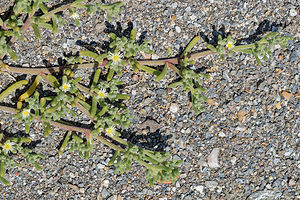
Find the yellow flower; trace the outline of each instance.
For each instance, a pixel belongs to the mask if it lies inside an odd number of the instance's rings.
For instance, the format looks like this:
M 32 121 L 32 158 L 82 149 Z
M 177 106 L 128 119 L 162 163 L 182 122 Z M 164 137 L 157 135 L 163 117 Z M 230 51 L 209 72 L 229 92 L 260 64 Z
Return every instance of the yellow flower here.
M 74 19 L 79 19 L 79 14 L 77 13 L 73 13 L 70 17 Z
M 14 143 L 10 142 L 6 142 L 2 147 L 7 154 L 8 152 L 13 150 L 13 147 Z
M 110 127 L 106 129 L 106 134 L 110 136 L 114 136 L 115 134 L 115 128 L 114 127 Z
M 69 83 L 65 83 L 64 85 L 63 83 L 62 89 L 65 93 L 66 92 L 70 89 L 70 84 Z
M 120 63 L 121 61 L 120 54 L 118 53 L 113 53 L 109 52 L 108 60 L 109 59 L 110 61 L 111 59 L 113 63 L 116 64 Z
M 98 99 L 101 98 L 105 98 L 107 95 L 105 91 L 106 90 L 100 90 L 98 93 L 96 98 Z
M 30 113 L 30 109 L 27 109 L 23 111 L 22 114 L 23 118 L 25 118 L 29 117 Z
M 233 42 L 231 40 L 227 42 L 229 43 L 226 44 L 226 46 L 228 49 L 232 49 L 234 46 Z

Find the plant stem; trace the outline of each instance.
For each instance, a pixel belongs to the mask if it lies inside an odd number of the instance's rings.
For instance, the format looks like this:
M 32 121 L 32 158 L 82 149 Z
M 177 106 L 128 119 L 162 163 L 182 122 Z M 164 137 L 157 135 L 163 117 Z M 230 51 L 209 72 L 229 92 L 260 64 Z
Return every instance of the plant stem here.
M 49 12 L 41 16 L 41 18 L 46 18 L 44 19 L 51 18 L 55 13 L 60 12 L 72 7 L 72 3 L 70 3 L 65 5 L 64 5 L 53 10 L 52 10 Z
M 92 132 L 90 129 L 74 126 L 61 123 L 60 122 L 50 121 L 49 123 L 52 125 L 68 131 L 74 131 L 83 133 L 87 135 L 91 135 L 91 131 Z M 126 151 L 122 148 L 110 142 L 104 138 L 100 136 L 95 136 L 95 138 L 96 138 L 105 144 L 117 151 L 121 151 L 123 152 Z M 0 104 L 0 110 L 6 112 L 13 114 L 16 114 L 17 112 L 17 110 L 13 108 L 5 106 L 1 106 Z M 41 121 L 41 119 L 39 117 L 35 118 L 39 121 Z
M 109 146 L 115 150 L 117 151 L 124 152 L 125 152 L 125 149 L 122 148 L 112 143 L 111 143 L 105 139 L 101 136 L 95 136 L 93 137 L 99 140 L 105 144 Z

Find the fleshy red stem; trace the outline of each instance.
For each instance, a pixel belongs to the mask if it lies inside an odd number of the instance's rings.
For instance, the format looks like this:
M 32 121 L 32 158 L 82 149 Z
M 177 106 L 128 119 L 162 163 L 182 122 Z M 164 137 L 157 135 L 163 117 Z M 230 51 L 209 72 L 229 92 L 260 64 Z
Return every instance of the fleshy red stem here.
M 29 74 L 36 75 L 40 73 L 50 73 L 59 72 L 63 69 L 65 68 L 78 69 L 82 69 L 93 68 L 97 67 L 97 64 L 98 63 L 84 63 L 82 64 L 77 64 L 64 66 L 60 66 L 44 68 L 33 68 L 13 67 L 9 67 L 9 70 L 5 69 L 2 69 L 2 71 L 10 72 L 15 73 Z M 175 65 L 175 64 L 179 64 L 179 59 L 180 61 L 181 57 L 177 57 L 173 58 L 169 58 L 156 60 L 138 60 L 137 62 L 142 65 L 154 66 L 163 65 L 166 63 L 169 63 Z M 190 60 L 194 60 L 203 57 L 216 54 L 216 53 L 209 50 L 201 52 L 199 52 L 190 54 Z M 99 65 L 98 64 L 99 67 L 103 67 L 109 61 L 105 60 Z

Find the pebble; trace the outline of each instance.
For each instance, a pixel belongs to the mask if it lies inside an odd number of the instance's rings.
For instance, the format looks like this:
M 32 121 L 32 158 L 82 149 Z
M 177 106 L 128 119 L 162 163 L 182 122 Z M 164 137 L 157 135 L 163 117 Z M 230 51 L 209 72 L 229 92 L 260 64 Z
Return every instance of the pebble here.
M 217 168 L 221 166 L 218 163 L 218 157 L 220 152 L 220 148 L 214 148 L 210 154 L 207 158 L 207 163 L 210 168 Z
M 179 108 L 178 104 L 174 103 L 172 103 L 170 107 L 170 111 L 173 113 L 177 113 L 178 112 L 180 108 Z
M 297 16 L 297 11 L 293 8 L 291 8 L 290 11 L 290 16 L 293 17 Z
M 196 186 L 193 188 L 200 193 L 203 194 L 204 194 L 204 186 L 200 185 Z
M 275 192 L 270 190 L 265 190 L 267 191 L 259 191 L 252 194 L 246 199 L 248 200 L 274 200 L 275 198 L 276 193 Z
M 234 155 L 231 159 L 232 166 L 233 165 L 237 164 L 236 163 L 237 159 Z
M 177 33 L 181 33 L 181 28 L 179 26 L 175 26 L 175 30 Z
M 205 186 L 209 188 L 210 189 L 215 189 L 218 185 L 219 184 L 215 181 L 205 181 Z
M 100 169 L 104 169 L 105 167 L 106 166 L 100 163 L 98 165 L 97 163 L 97 168 Z
M 104 180 L 103 182 L 103 186 L 107 188 L 109 187 L 109 180 Z
M 109 197 L 110 193 L 107 191 L 108 190 L 104 188 L 101 193 L 102 194 L 102 198 L 106 198 Z

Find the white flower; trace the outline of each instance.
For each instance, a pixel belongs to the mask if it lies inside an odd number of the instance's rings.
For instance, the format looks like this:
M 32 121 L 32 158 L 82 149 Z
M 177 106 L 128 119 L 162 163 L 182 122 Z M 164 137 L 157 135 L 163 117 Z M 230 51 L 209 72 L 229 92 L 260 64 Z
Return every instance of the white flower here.
M 63 83 L 62 90 L 65 92 L 67 92 L 70 88 L 71 87 L 69 83 L 65 83 L 64 85 Z
M 105 90 L 100 90 L 97 94 L 97 98 L 96 96 L 97 99 L 101 98 L 105 98 L 107 96 L 107 92 L 106 94 Z
M 229 49 L 232 49 L 234 46 L 233 42 L 231 41 L 233 40 L 229 40 L 227 44 L 226 43 L 226 47 Z
M 26 118 L 30 116 L 30 109 L 27 109 L 23 111 L 22 114 L 23 118 Z
M 8 142 L 4 143 L 2 147 L 7 154 L 8 152 L 13 150 L 14 149 L 13 146 L 15 143 L 11 142 Z
M 79 19 L 79 14 L 77 13 L 73 13 L 70 17 L 74 19 Z
M 115 64 L 119 64 L 121 61 L 120 54 L 118 53 L 113 53 L 109 52 L 108 59 L 110 60 Z
M 106 134 L 110 136 L 114 136 L 115 134 L 115 128 L 114 127 L 111 127 L 107 128 L 105 132 L 106 132 Z

